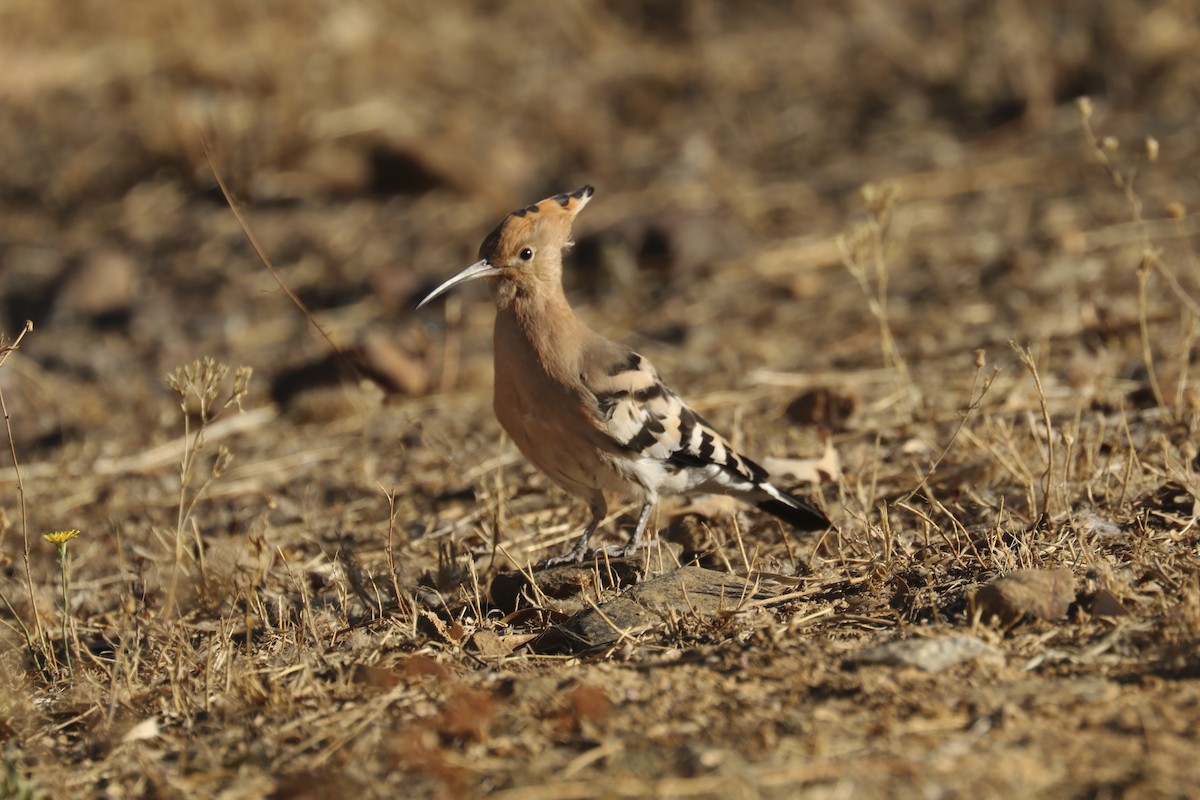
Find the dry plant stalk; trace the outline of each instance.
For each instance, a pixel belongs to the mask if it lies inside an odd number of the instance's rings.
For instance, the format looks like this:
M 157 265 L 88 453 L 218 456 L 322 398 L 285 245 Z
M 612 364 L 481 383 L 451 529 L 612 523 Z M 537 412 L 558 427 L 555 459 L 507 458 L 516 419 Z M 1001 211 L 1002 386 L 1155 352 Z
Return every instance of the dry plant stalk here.
M 417 611 L 415 603 L 400 586 L 398 573 L 399 567 L 395 557 L 396 546 L 395 539 L 397 510 L 395 500 L 395 490 L 383 490 L 388 503 L 389 510 L 385 557 L 396 608 L 404 616 L 412 620 L 416 617 Z M 382 609 L 379 610 L 382 618 Z
M 1021 362 L 1029 371 L 1033 379 L 1039 399 L 1043 422 L 1046 430 L 1046 468 L 1043 474 L 1041 507 L 1034 527 L 1039 527 L 1049 520 L 1052 485 L 1052 478 L 1054 470 L 1054 431 L 1044 390 L 1036 363 L 1029 349 L 1010 340 L 1009 345 L 1016 353 Z
M 206 137 L 202 130 L 198 132 L 203 151 L 211 171 L 226 203 L 255 254 L 282 290 L 322 337 L 335 353 L 342 353 L 341 349 L 334 340 L 329 332 L 322 326 L 304 303 L 286 283 L 281 274 L 269 258 L 238 208 L 214 160 Z
M 1137 283 L 1138 289 L 1137 298 L 1139 330 L 1143 362 L 1147 370 L 1147 376 L 1156 405 L 1165 409 L 1167 405 L 1157 377 L 1150 339 L 1147 304 L 1147 282 L 1157 257 L 1157 252 L 1146 251 L 1137 266 Z
M 1142 211 L 1142 203 L 1134 188 L 1138 170 L 1136 163 L 1122 171 L 1111 156 L 1119 149 L 1119 141 L 1110 135 L 1099 139 L 1090 124 L 1094 106 L 1090 98 L 1085 96 L 1078 99 L 1076 104 L 1085 141 L 1109 176 L 1115 188 L 1121 191 L 1129 208 L 1131 217 L 1138 230 L 1142 246 L 1142 254 L 1137 267 L 1139 329 L 1143 361 L 1147 371 L 1147 378 L 1156 403 L 1161 409 L 1169 409 L 1157 375 L 1150 339 L 1146 291 L 1149 275 L 1154 271 L 1159 272 L 1192 318 L 1200 317 L 1200 305 L 1186 292 L 1173 273 L 1163 261 L 1162 250 L 1153 244 Z M 1183 215 L 1183 207 L 1175 203 L 1167 212 L 1174 219 L 1178 233 L 1183 240 L 1194 270 L 1200 271 L 1188 237 L 1180 223 Z M 1140 155 L 1150 162 L 1157 161 L 1160 147 L 1157 139 L 1146 137 Z M 1176 402 L 1175 415 L 1178 420 L 1183 412 L 1182 402 Z M 1178 401 L 1182 401 L 1183 379 L 1181 375 Z
M 1186 208 L 1180 202 L 1171 202 L 1166 209 L 1168 216 L 1172 221 L 1178 238 L 1182 241 L 1188 257 L 1189 266 L 1196 277 L 1200 279 L 1200 259 L 1191 243 L 1190 234 L 1183 225 L 1183 221 L 1187 214 Z
M 28 627 L 5 594 L 0 591 L 0 598 L 12 616 L 20 630 L 33 663 L 37 665 L 43 681 L 50 684 L 50 679 L 43 662 L 53 656 L 46 633 L 38 615 L 30 565 L 30 546 L 28 528 L 27 503 L 11 419 L 5 400 L 2 388 L 0 388 L 0 411 L 3 415 L 15 477 L 15 487 L 17 491 L 23 544 L 23 561 L 26 587 L 33 619 L 33 633 Z M 11 345 L 5 344 L 0 339 L 0 367 L 4 366 L 12 352 L 19 348 L 26 335 L 32 331 L 35 325 L 27 319 L 21 331 Z
M 234 404 L 242 412 L 242 401 L 248 392 L 253 369 L 242 365 L 234 371 L 232 386 L 221 401 L 222 391 L 229 368 L 208 356 L 191 364 L 177 367 L 175 372 L 166 376 L 167 385 L 179 396 L 184 425 L 183 450 L 180 465 L 180 484 L 172 575 L 167 604 L 168 610 L 174 610 L 179 576 L 183 558 L 184 530 L 197 504 L 214 481 L 220 477 L 233 459 L 232 453 L 223 443 L 219 447 L 208 478 L 188 498 L 188 491 L 194 477 L 199 452 L 207 445 L 206 430 L 217 415 Z M 192 414 L 198 418 L 198 427 L 192 432 Z
M 908 392 L 914 408 L 919 397 L 919 393 L 911 377 L 906 363 L 899 351 L 890 327 L 888 307 L 888 264 L 885 249 L 890 220 L 899 195 L 899 188 L 893 184 L 866 184 L 861 190 L 868 209 L 868 221 L 849 232 L 840 235 L 837 241 L 843 264 L 858 283 L 871 313 L 879 324 L 881 340 L 881 353 L 885 365 L 895 370 L 904 389 Z M 867 263 L 874 274 L 874 287 L 868 274 Z
M 901 500 L 908 502 L 924 487 L 937 471 L 962 433 L 973 413 L 981 408 L 983 400 L 999 372 L 999 367 L 994 367 L 991 375 L 983 378 L 981 387 L 980 382 L 982 371 L 986 364 L 986 351 L 978 348 L 975 353 L 975 369 L 968 392 L 968 403 L 962 414 L 958 424 L 947 443 L 924 475 L 911 490 Z M 976 398 L 975 391 L 979 386 L 979 393 Z

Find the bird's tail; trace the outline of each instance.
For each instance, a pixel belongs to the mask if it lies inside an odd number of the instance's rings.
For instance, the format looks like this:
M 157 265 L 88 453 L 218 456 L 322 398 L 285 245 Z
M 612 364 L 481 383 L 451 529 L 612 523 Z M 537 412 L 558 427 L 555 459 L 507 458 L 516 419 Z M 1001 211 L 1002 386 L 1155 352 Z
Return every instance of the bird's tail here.
M 764 482 L 759 488 L 769 497 L 756 502 L 757 508 L 773 515 L 800 531 L 812 531 L 821 530 L 831 527 L 831 523 L 823 512 L 808 502 Z

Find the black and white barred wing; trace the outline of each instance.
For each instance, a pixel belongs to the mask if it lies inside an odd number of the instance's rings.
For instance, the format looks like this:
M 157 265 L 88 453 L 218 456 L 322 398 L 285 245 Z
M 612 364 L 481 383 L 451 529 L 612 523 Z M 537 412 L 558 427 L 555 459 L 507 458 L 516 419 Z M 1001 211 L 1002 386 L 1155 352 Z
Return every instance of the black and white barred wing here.
M 764 468 L 733 450 L 729 443 L 664 383 L 652 364 L 637 353 L 627 352 L 609 360 L 602 373 L 585 377 L 588 388 L 595 399 L 597 429 L 617 457 L 627 459 L 629 474 L 653 494 L 673 494 L 692 490 L 719 491 L 740 496 L 803 530 L 817 530 L 830 525 L 824 515 L 809 503 L 773 486 Z

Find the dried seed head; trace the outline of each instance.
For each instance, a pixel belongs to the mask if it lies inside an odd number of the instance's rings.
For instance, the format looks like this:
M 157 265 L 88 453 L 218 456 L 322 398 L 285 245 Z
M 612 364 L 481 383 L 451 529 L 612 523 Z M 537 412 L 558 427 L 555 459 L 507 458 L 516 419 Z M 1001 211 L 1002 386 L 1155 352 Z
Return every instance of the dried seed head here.
M 1119 140 L 1113 136 L 1106 136 L 1101 141 L 1101 147 L 1108 152 L 1115 152 L 1119 147 Z
M 862 186 L 860 191 L 868 210 L 876 220 L 883 220 L 888 216 L 899 197 L 899 186 L 894 183 L 867 183 Z
M 1149 274 L 1159 262 L 1159 251 L 1152 248 L 1146 250 L 1139 261 L 1137 269 L 1138 276 L 1145 276 Z
M 211 476 L 213 480 L 219 479 L 224 472 L 233 460 L 233 453 L 224 445 L 219 445 L 217 455 L 213 463 L 211 471 Z
M 1144 143 L 1146 156 L 1149 161 L 1153 162 L 1157 160 L 1159 153 L 1159 142 L 1153 137 L 1147 136 Z
M 1092 101 L 1089 96 L 1080 96 L 1076 102 L 1077 108 L 1080 114 L 1084 119 L 1088 119 L 1092 115 L 1094 108 Z
M 1168 217 L 1173 220 L 1182 220 L 1186 215 L 1186 207 L 1181 203 L 1177 201 L 1167 205 L 1165 210 Z

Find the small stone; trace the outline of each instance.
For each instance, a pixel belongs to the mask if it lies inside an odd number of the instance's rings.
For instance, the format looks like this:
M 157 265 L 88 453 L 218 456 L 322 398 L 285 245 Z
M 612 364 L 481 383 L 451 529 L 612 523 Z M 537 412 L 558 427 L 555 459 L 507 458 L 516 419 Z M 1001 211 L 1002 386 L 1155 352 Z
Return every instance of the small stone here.
M 321 194 L 345 197 L 359 196 L 369 189 L 372 177 L 370 160 L 363 148 L 332 142 L 323 142 L 317 144 L 304 155 L 300 169 L 312 179 L 312 188 Z
M 378 406 L 384 395 L 420 396 L 426 393 L 431 385 L 430 371 L 423 361 L 407 352 L 385 334 L 373 332 L 365 334 L 353 348 L 296 366 L 277 375 L 271 383 L 271 398 L 291 415 L 311 421 L 339 419 Z
M 74 270 L 70 271 L 61 285 L 55 303 L 56 313 L 84 317 L 93 319 L 126 312 L 131 308 L 136 292 L 138 269 L 133 259 L 125 253 L 112 250 L 100 250 L 85 257 Z
M 1131 612 L 1107 589 L 1099 589 L 1093 598 L 1091 606 L 1091 612 L 1094 616 L 1111 617 L 1131 616 Z
M 615 598 L 594 608 L 587 608 L 573 616 L 562 625 L 586 645 L 595 646 L 615 642 L 624 634 L 636 634 L 663 621 L 670 613 L 714 617 L 721 611 L 733 610 L 746 601 L 772 596 L 770 592 L 760 586 L 756 588 L 737 576 L 693 566 L 686 566 L 636 585 Z
M 869 648 L 861 652 L 855 660 L 864 663 L 916 668 L 931 673 L 935 673 L 969 660 L 977 660 L 998 664 L 1004 664 L 1003 654 L 991 645 L 969 636 L 956 635 L 943 638 L 919 638 L 890 642 Z
M 1064 569 L 1043 570 L 1030 569 L 1013 571 L 978 589 L 973 598 L 973 605 L 984 622 L 997 618 L 1004 625 L 1014 624 L 1024 618 L 1051 620 L 1063 619 L 1075 597 L 1075 581 L 1072 572 Z
M 795 398 L 787 407 L 786 414 L 791 421 L 801 425 L 825 427 L 834 430 L 844 430 L 846 423 L 858 407 L 858 399 L 854 394 L 828 387 L 820 387 L 808 391 Z
M 429 369 L 425 361 L 411 355 L 397 344 L 391 337 L 377 331 L 366 333 L 355 350 L 357 365 L 364 373 L 389 393 L 407 396 L 421 396 L 428 392 L 432 382 Z

